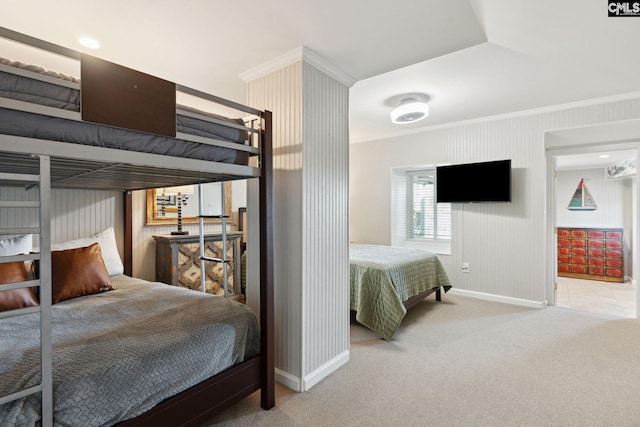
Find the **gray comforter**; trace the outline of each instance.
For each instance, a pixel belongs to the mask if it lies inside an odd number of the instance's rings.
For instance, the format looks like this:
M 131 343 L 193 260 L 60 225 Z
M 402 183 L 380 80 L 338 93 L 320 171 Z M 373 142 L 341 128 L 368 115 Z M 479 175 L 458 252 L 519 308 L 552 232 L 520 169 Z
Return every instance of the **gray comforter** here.
M 185 140 L 95 124 L 90 122 L 82 122 L 4 108 L 0 108 L 0 133 L 4 134 L 95 146 L 219 162 L 248 165 L 248 152 L 197 143 Z M 6 72 L 0 70 L 0 98 L 7 98 L 76 112 L 80 112 L 80 90 L 74 89 Z M 198 136 L 243 144 L 250 138 L 247 131 L 227 126 L 207 120 L 202 120 L 177 113 L 176 120 L 176 128 L 178 132 Z M 0 64 L 78 83 L 78 79 L 34 66 L 0 58 Z M 231 125 L 244 125 L 243 119 L 229 118 L 178 105 L 179 109 L 186 110 Z
M 164 400 L 259 352 L 259 330 L 255 315 L 247 306 L 233 301 L 159 283 L 152 283 L 123 276 L 113 276 L 116 290 L 66 301 L 54 305 L 52 310 L 54 387 L 54 424 L 58 426 L 105 426 L 137 416 Z M 40 381 L 39 330 L 39 314 L 32 314 L 11 319 L 0 320 L 0 397 L 36 384 Z M 0 426 L 31 426 L 40 423 L 40 398 L 38 394 L 0 406 Z

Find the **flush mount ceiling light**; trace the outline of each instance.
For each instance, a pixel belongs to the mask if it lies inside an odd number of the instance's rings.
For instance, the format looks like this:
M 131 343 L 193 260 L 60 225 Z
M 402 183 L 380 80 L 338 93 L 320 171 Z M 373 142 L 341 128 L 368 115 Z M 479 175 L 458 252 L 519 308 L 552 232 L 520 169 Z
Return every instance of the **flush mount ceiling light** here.
M 100 48 L 100 44 L 97 40 L 90 38 L 86 37 L 82 37 L 78 40 L 81 45 L 82 45 L 88 48 L 94 49 L 98 49 Z
M 426 102 L 417 100 L 416 98 L 407 98 L 402 101 L 398 107 L 394 108 L 391 112 L 391 119 L 394 124 L 407 124 L 416 122 L 426 118 L 429 114 L 429 108 Z

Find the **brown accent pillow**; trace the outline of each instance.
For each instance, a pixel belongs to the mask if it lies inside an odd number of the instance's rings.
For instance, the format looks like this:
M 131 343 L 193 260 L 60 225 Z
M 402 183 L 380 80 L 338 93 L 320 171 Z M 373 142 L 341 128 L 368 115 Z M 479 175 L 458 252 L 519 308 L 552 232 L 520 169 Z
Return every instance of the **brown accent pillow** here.
M 28 307 L 37 306 L 39 303 L 33 289 L 29 288 L 19 288 L 0 292 L 0 311 L 5 311 Z M 14 283 L 28 280 L 27 273 L 24 262 L 20 261 L 0 264 L 0 290 L 2 289 L 1 284 Z
M 102 257 L 99 243 L 95 243 L 89 246 L 85 247 L 51 252 L 52 258 L 52 274 L 53 304 L 69 299 L 115 289 L 111 281 Z

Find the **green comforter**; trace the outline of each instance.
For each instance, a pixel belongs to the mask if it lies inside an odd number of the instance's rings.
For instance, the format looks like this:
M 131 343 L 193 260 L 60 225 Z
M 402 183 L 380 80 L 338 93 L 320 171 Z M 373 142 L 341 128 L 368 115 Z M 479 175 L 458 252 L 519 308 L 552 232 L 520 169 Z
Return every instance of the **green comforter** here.
M 401 247 L 350 244 L 350 309 L 356 311 L 356 321 L 377 332 L 386 340 L 390 340 L 396 332 L 407 311 L 402 302 L 421 292 L 442 286 L 447 292 L 451 287 L 448 277 L 438 257 L 433 253 L 425 250 Z

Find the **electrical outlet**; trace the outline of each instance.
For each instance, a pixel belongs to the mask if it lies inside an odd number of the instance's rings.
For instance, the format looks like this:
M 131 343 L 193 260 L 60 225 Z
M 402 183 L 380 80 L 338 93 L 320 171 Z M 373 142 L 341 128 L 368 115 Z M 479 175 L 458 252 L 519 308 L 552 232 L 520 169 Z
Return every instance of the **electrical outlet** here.
M 462 272 L 465 273 L 469 273 L 469 263 L 462 263 Z

